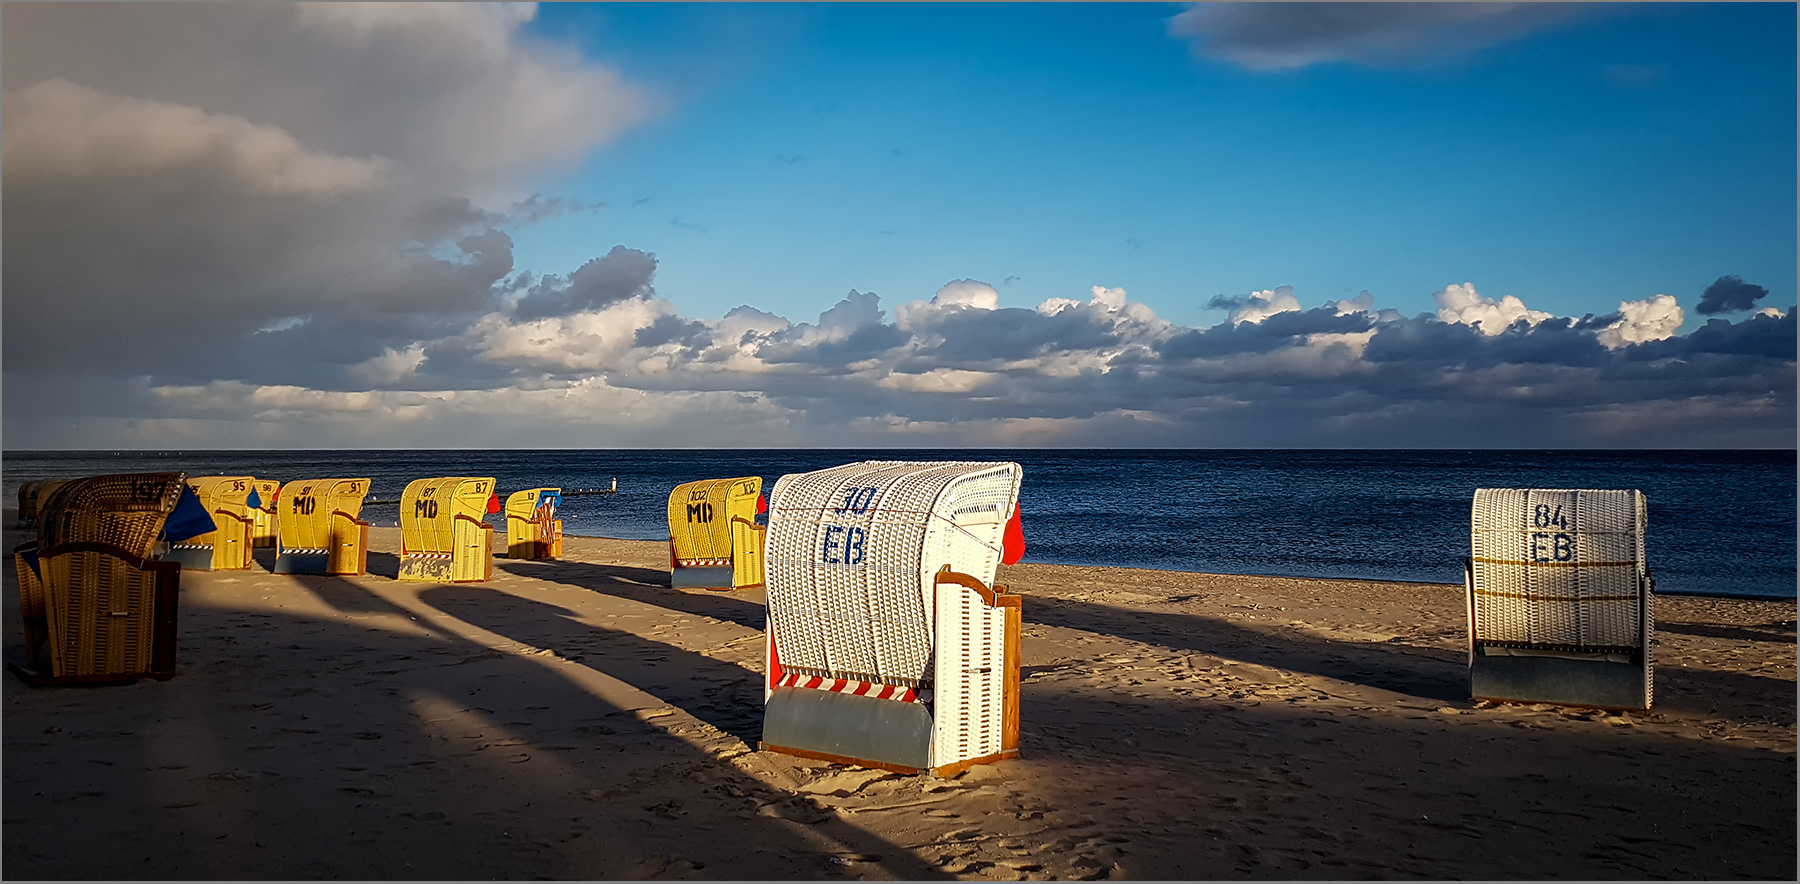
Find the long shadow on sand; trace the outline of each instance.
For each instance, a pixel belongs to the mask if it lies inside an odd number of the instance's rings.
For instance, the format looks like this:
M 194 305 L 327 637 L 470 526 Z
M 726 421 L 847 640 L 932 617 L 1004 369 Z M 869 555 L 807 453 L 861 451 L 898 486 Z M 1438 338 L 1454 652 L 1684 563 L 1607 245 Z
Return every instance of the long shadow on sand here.
M 465 622 L 534 647 L 552 648 L 560 655 L 637 687 L 754 746 L 760 738 L 762 701 L 759 672 L 632 633 L 583 623 L 568 609 L 479 586 L 442 586 L 425 590 L 418 595 L 423 602 Z
M 341 611 L 367 613 L 354 622 L 183 602 L 179 675 L 170 681 L 115 688 L 30 690 L 9 683 L 5 738 L 6 870 L 13 878 L 378 879 L 745 877 L 766 879 L 844 877 L 849 871 L 819 844 L 819 833 L 872 860 L 885 878 L 938 879 L 944 873 L 911 853 L 824 813 L 811 800 L 775 790 L 591 694 L 543 661 L 420 630 L 413 620 L 384 616 L 404 609 L 351 580 L 315 577 L 301 583 Z M 638 683 L 679 688 L 714 674 L 741 679 L 734 667 L 683 658 L 670 667 L 625 670 Z M 516 616 L 550 626 L 541 639 L 574 638 L 578 627 L 550 606 L 488 598 Z M 474 586 L 427 590 L 441 611 L 491 621 L 473 605 Z M 626 650 L 623 637 L 580 628 L 594 646 L 614 643 L 623 653 L 667 653 L 667 647 L 643 642 Z M 122 835 L 130 850 L 93 850 L 94 840 Z M 7 652 L 20 655 L 17 626 L 7 630 Z M 69 766 L 76 755 L 104 762 Z
M 763 630 L 766 626 L 766 608 L 761 602 L 724 592 L 704 591 L 691 592 L 669 588 L 669 572 L 640 568 L 572 562 L 515 563 L 497 562 L 497 566 L 515 575 L 559 583 L 659 607 L 737 624 L 750 629 Z

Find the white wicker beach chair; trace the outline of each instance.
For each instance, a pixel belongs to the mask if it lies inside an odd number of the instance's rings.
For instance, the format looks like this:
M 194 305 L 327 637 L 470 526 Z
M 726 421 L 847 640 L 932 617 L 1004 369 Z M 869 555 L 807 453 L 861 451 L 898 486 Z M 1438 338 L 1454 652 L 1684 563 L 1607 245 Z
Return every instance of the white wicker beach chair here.
M 1634 490 L 1480 489 L 1474 495 L 1472 518 L 1472 555 L 1466 567 L 1471 695 L 1475 699 L 1553 703 L 1611 709 L 1649 709 L 1653 701 L 1653 583 L 1645 562 L 1645 496 Z
M 781 477 L 772 489 L 765 555 L 768 624 L 763 747 L 773 751 L 908 772 L 932 771 L 940 775 L 1018 754 L 1019 597 L 991 584 L 1001 559 L 1004 530 L 1017 505 L 1022 470 L 1014 463 L 871 461 Z

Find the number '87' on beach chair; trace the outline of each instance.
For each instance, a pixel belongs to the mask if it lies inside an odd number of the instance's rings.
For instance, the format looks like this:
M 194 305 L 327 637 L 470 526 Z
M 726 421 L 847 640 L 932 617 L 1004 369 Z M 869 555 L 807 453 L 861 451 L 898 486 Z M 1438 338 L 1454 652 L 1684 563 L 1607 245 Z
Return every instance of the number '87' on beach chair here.
M 1472 507 L 1472 555 L 1466 569 L 1471 695 L 1473 699 L 1564 704 L 1618 710 L 1648 710 L 1653 703 L 1653 583 L 1645 562 L 1644 534 L 1647 520 L 1645 497 L 1637 490 L 1477 489 Z
M 930 770 L 940 776 L 1018 754 L 1019 597 L 991 584 L 999 563 L 1016 561 L 1024 546 L 1016 517 L 1022 469 L 1015 463 L 871 461 L 780 477 L 771 492 L 764 561 L 768 612 L 763 747 L 772 751 L 913 773 Z

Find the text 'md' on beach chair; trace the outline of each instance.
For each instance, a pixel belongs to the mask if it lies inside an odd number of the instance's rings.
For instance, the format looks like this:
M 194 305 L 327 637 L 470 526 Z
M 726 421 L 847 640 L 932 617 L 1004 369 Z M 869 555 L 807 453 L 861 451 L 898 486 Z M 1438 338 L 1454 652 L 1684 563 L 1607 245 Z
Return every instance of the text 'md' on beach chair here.
M 359 575 L 367 572 L 369 523 L 360 519 L 360 512 L 371 482 L 368 478 L 328 478 L 292 481 L 278 490 L 277 551 L 273 573 L 294 574 Z
M 493 477 L 445 477 L 413 480 L 405 487 L 400 504 L 399 520 L 402 536 L 402 549 L 398 575 L 399 580 L 455 583 L 482 582 L 492 578 L 492 527 L 482 519 L 500 510 Z
M 1645 562 L 1644 534 L 1647 520 L 1645 497 L 1636 490 L 1480 489 L 1475 492 L 1472 514 L 1472 555 L 1466 569 L 1471 697 L 1480 700 L 1551 703 L 1617 710 L 1648 710 L 1653 702 L 1653 582 Z
M 561 489 L 547 487 L 517 491 L 508 496 L 504 507 L 507 529 L 508 558 L 518 560 L 555 559 L 562 555 L 562 521 L 554 517 L 560 503 Z
M 172 472 L 99 476 L 69 480 L 39 502 L 37 540 L 14 549 L 27 642 L 28 666 L 37 667 L 39 646 L 47 644 L 50 658 L 47 674 L 12 665 L 8 668 L 29 684 L 124 683 L 147 677 L 165 680 L 175 674 L 176 624 L 180 564 L 155 558 L 155 547 L 167 528 L 171 539 L 179 540 L 214 528 L 213 522 L 185 484 L 185 473 Z
M 760 517 L 765 505 L 761 495 L 761 477 L 743 477 L 692 482 L 679 485 L 670 493 L 667 509 L 670 537 L 671 587 L 734 590 L 763 586 L 764 527 Z
M 255 488 L 256 479 L 248 476 L 209 476 L 190 479 L 188 483 L 214 520 L 216 530 L 178 543 L 171 543 L 167 557 L 187 569 L 209 571 L 246 570 L 252 566 L 253 510 L 248 501 Z
M 253 491 L 247 502 L 253 522 L 251 534 L 253 547 L 274 547 L 277 543 L 277 506 L 281 484 L 278 480 L 256 479 L 253 483 Z
M 766 555 L 768 612 L 763 749 L 801 756 L 913 773 L 928 771 L 946 777 L 976 764 L 1018 756 L 1020 597 L 991 584 L 999 564 L 1016 562 L 1024 548 L 1016 511 L 1022 471 L 1014 462 L 868 462 L 780 477 L 771 493 Z

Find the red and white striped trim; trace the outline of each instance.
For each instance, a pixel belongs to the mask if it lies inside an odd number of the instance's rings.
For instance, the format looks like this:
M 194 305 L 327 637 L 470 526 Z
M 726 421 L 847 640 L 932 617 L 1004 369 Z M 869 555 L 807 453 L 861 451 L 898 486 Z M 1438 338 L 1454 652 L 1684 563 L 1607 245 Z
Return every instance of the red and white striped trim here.
M 778 687 L 797 687 L 866 696 L 881 699 L 891 699 L 903 702 L 917 702 L 916 692 L 911 688 L 893 685 L 882 685 L 844 679 L 833 679 L 795 674 L 789 674 L 780 679 Z
M 716 558 L 714 559 L 688 559 L 684 560 L 678 559 L 675 563 L 680 567 L 711 567 L 728 566 L 732 564 L 732 559 L 728 558 Z

